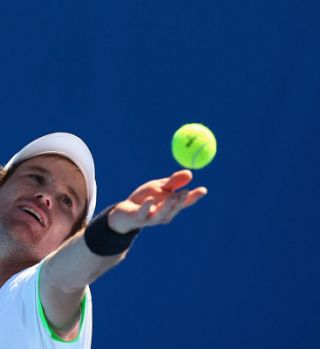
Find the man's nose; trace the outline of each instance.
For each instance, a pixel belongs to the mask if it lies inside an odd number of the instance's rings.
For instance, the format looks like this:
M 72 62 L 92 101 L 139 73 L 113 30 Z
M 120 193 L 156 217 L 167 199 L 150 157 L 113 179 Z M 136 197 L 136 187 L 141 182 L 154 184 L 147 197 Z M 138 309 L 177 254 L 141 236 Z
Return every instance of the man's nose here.
M 46 193 L 38 193 L 37 195 L 36 193 L 36 198 L 40 200 L 41 202 L 45 204 L 47 208 L 51 209 L 52 207 L 52 196 L 51 198 L 50 194 Z

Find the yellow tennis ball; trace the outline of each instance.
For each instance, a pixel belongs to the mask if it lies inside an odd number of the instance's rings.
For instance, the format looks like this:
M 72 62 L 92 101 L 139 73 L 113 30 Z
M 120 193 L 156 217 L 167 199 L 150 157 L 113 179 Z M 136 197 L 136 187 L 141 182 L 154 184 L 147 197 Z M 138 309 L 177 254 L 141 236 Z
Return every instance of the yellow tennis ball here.
M 178 163 L 185 168 L 194 169 L 200 169 L 208 165 L 212 161 L 216 154 L 217 146 L 216 138 L 211 130 L 202 124 L 198 123 L 189 123 L 191 124 L 186 124 L 179 128 L 174 134 L 172 138 L 172 144 L 171 142 L 173 156 Z

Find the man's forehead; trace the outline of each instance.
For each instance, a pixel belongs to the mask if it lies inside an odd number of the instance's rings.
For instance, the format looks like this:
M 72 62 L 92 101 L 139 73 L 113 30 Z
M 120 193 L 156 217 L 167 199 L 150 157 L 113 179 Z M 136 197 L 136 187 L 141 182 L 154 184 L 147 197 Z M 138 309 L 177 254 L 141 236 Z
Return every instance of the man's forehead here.
M 70 177 L 70 180 L 73 181 L 78 172 L 85 181 L 82 171 L 69 159 L 65 157 L 58 154 L 46 154 L 44 155 L 39 155 L 23 161 L 15 165 L 10 172 L 13 173 L 18 171 L 19 172 L 23 170 L 36 170 L 41 172 L 44 174 L 58 174 L 66 178 Z
M 84 177 L 82 173 L 78 167 L 70 160 L 66 157 L 54 154 L 39 155 L 24 161 L 21 165 L 21 169 L 24 170 L 24 169 L 38 172 L 45 175 L 54 175 L 53 170 L 57 161 L 65 161 L 66 165 L 66 170 L 63 174 L 61 171 L 61 168 L 59 168 L 58 174 L 63 176 L 63 180 L 68 179 L 65 184 L 68 191 L 71 194 L 76 198 L 79 203 L 82 201 L 78 194 L 78 188 L 74 170 L 75 171 L 80 173 L 83 181 L 84 191 L 84 198 L 86 198 L 86 189 Z M 70 165 L 72 168 L 70 173 Z
M 67 158 L 63 156 L 54 154 L 46 154 L 44 155 L 39 155 L 24 161 L 23 165 L 25 169 L 36 170 L 44 174 L 51 175 L 58 175 L 64 177 L 64 179 L 69 179 L 68 182 L 73 183 L 75 180 L 78 172 L 82 179 L 85 186 L 86 186 L 85 181 L 83 174 L 76 164 Z
M 73 161 L 66 157 L 62 155 L 53 153 L 54 154 L 44 154 L 38 155 L 28 159 L 24 160 L 23 163 L 30 164 L 37 164 L 41 165 L 45 159 L 47 159 L 51 161 L 46 161 L 47 164 L 52 163 L 50 162 L 54 163 L 58 161 L 63 161 L 70 164 L 70 165 L 74 166 L 77 170 L 81 172 L 79 168 Z

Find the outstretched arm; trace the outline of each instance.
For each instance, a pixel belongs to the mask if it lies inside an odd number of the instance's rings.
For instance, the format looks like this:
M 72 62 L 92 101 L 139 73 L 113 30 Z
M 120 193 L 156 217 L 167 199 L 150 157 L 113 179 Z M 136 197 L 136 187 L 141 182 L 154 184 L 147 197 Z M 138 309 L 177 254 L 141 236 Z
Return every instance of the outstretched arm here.
M 86 285 L 90 284 L 100 276 L 123 260 L 129 249 L 117 254 L 108 256 L 97 255 L 90 250 L 85 240 L 83 230 L 47 258 L 41 272 L 40 279 L 40 296 L 47 318 L 59 335 L 68 340 L 72 339 L 76 336 L 79 324 L 79 309 Z M 190 190 L 183 188 L 192 181 L 192 172 L 188 170 L 182 170 L 174 173 L 169 177 L 150 181 L 137 188 L 127 199 L 117 204 L 107 213 L 106 222 L 110 228 L 118 234 L 127 234 L 133 230 L 160 224 L 168 224 L 183 209 L 194 204 L 207 193 L 206 187 L 200 187 Z

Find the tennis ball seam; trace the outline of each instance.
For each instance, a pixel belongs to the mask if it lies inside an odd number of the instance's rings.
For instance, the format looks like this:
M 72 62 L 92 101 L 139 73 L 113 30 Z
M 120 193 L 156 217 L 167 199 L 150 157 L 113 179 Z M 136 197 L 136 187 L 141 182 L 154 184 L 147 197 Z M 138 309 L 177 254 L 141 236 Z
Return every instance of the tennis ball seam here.
M 194 154 L 192 158 L 192 167 L 195 168 L 196 166 L 196 159 L 197 157 L 205 146 L 208 144 L 210 144 L 210 142 L 205 142 L 207 143 L 202 144 L 197 150 Z

